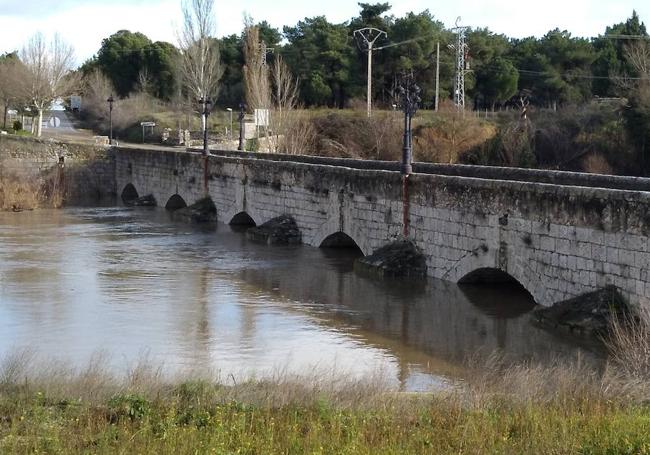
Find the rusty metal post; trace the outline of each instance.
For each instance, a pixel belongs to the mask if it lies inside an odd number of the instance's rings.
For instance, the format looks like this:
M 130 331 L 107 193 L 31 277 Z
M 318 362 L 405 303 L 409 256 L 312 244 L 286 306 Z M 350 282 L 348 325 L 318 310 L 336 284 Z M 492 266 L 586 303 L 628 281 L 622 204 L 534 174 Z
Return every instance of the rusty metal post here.
M 404 237 L 409 237 L 410 217 L 409 178 L 412 172 L 412 119 L 419 106 L 420 100 L 420 88 L 414 83 L 413 73 L 403 74 L 400 89 L 400 102 L 404 115 L 404 125 L 403 148 L 402 161 L 401 165 L 402 181 L 403 215 L 403 233 Z

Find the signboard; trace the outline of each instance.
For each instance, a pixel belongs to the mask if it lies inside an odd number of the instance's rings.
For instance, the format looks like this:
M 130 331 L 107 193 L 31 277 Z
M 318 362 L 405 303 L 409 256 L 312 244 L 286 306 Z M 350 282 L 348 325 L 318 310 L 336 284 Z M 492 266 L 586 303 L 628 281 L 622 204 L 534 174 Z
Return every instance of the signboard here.
M 142 140 L 143 144 L 145 142 L 146 130 L 147 127 L 151 128 L 151 134 L 153 134 L 153 129 L 156 125 L 156 122 L 146 121 L 140 123 L 142 127 Z
M 70 106 L 72 111 L 79 111 L 81 108 L 81 103 L 82 99 L 81 96 L 71 96 L 70 99 Z
M 263 127 L 269 126 L 270 115 L 269 110 L 270 109 L 255 109 L 254 114 L 254 122 L 256 126 L 265 126 Z
M 60 126 L 61 122 L 61 120 L 57 117 L 53 116 L 49 118 L 48 125 L 48 126 L 53 128 L 57 128 Z

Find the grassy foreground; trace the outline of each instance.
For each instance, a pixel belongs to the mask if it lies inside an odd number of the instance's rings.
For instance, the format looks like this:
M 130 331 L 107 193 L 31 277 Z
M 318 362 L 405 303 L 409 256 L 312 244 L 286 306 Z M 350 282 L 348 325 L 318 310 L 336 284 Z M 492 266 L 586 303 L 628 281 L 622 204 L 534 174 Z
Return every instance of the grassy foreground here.
M 145 453 L 290 454 L 466 453 L 543 454 L 650 454 L 650 405 L 643 404 L 645 385 L 596 375 L 579 367 L 522 367 L 484 374 L 457 390 L 439 394 L 400 394 L 388 392 L 376 383 L 304 381 L 285 378 L 271 381 L 253 381 L 227 386 L 199 380 L 171 383 L 162 380 L 154 370 L 138 368 L 119 380 L 94 367 L 78 372 L 51 371 L 39 377 L 24 376 L 14 364 L 0 372 L 0 454 L 64 453 L 135 454 Z

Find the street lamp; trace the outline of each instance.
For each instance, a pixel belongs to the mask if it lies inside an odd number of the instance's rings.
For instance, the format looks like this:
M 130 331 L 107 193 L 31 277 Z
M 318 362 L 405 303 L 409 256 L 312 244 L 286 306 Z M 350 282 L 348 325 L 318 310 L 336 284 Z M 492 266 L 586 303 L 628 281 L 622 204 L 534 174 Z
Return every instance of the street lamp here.
M 243 152 L 244 148 L 244 127 L 243 129 L 246 106 L 247 105 L 243 102 L 242 101 L 239 105 L 240 110 L 238 119 L 239 121 L 239 141 L 238 150 Z
M 233 135 L 233 109 L 229 107 L 226 110 L 229 112 L 230 116 L 230 130 L 229 139 L 232 143 Z M 230 144 L 229 147 L 231 146 Z
M 109 145 L 113 145 L 113 130 L 112 115 L 114 99 L 112 93 L 107 100 L 109 104 L 109 120 L 110 126 L 109 141 Z
M 208 97 L 202 97 L 198 100 L 202 107 L 203 125 L 203 155 L 209 155 L 208 140 L 208 116 L 210 112 L 210 107 L 212 103 Z
M 420 95 L 421 89 L 415 83 L 412 72 L 403 76 L 399 89 L 400 95 L 400 104 L 404 114 L 404 127 L 403 150 L 401 171 L 403 175 L 410 175 L 412 172 L 412 135 L 411 124 L 412 118 L 418 108 L 421 101 Z

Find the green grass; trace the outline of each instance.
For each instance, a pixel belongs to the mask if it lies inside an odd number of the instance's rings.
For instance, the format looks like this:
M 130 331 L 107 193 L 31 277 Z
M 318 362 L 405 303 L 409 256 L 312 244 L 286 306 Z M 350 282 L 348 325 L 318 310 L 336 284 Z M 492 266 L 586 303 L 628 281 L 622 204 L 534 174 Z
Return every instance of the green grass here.
M 97 355 L 81 371 L 53 361 L 43 364 L 32 351 L 10 352 L 0 363 L 0 454 L 209 454 L 638 454 L 650 454 L 650 388 L 646 377 L 622 374 L 613 364 L 602 372 L 580 362 L 547 365 L 527 364 L 509 365 L 498 357 L 467 365 L 467 379 L 450 390 L 424 394 L 395 393 L 378 377 L 359 380 L 334 373 L 292 378 L 279 372 L 273 379 L 238 382 L 232 376 L 221 382 L 208 372 L 177 381 L 163 376 L 162 370 L 143 358 L 121 378 L 109 372 L 105 356 Z
M 587 365 L 573 364 L 507 366 L 497 360 L 468 367 L 468 378 L 461 387 L 433 394 L 404 394 L 393 392 L 378 379 L 355 380 L 339 375 L 319 375 L 313 378 L 291 378 L 280 374 L 272 380 L 253 380 L 235 383 L 234 377 L 224 382 L 205 379 L 175 381 L 163 378 L 160 370 L 143 361 L 131 368 L 125 377 L 119 378 L 105 370 L 106 362 L 99 355 L 85 369 L 75 370 L 59 365 L 34 363 L 34 355 L 26 350 L 7 355 L 0 366 L 0 454 L 62 453 L 249 454 L 463 454 L 650 454 L 650 412 L 647 382 L 621 377 L 612 372 L 598 373 Z
M 224 401 L 224 391 L 199 383 L 183 383 L 161 396 L 150 398 L 130 393 L 118 394 L 102 402 L 49 396 L 26 387 L 0 395 L 0 453 L 196 453 L 291 454 L 320 453 L 325 454 L 442 453 L 637 454 L 650 453 L 650 410 L 641 406 L 605 404 L 516 404 L 506 401 L 493 400 L 477 408 L 464 406 L 457 399 L 426 396 L 387 396 L 383 403 L 342 407 L 322 396 L 310 401 L 275 405 L 234 400 Z

